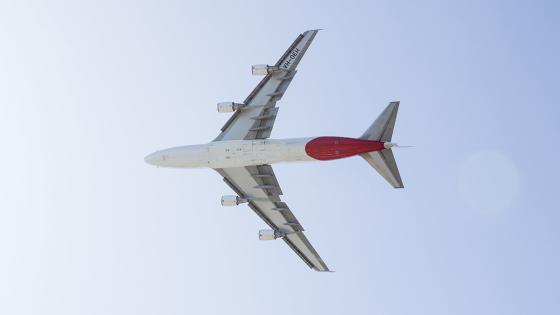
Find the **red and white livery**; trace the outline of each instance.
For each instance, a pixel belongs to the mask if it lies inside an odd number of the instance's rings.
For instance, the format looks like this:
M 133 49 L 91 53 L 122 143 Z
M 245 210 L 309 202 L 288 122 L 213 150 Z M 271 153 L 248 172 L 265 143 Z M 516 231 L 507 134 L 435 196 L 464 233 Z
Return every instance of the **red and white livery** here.
M 222 128 L 217 138 L 208 144 L 181 146 L 158 151 L 146 156 L 145 161 L 150 164 L 162 167 L 187 168 L 209 167 L 216 170 L 237 195 L 223 196 L 221 201 L 223 206 L 232 206 L 246 203 L 271 229 L 259 231 L 259 239 L 265 240 L 283 239 L 308 266 L 318 271 L 329 271 L 327 266 L 305 236 L 303 226 L 296 218 L 289 207 L 281 199 L 282 192 L 270 164 L 282 162 L 324 161 L 359 156 L 363 158 L 373 167 L 395 188 L 402 188 L 403 184 L 393 156 L 391 148 L 396 146 L 391 140 L 398 110 L 399 102 L 391 102 L 360 138 L 353 138 L 328 136 L 311 138 L 269 139 L 278 111 L 276 104 L 282 97 L 295 75 L 297 66 L 319 30 L 309 30 L 298 36 L 294 42 L 282 56 L 275 65 L 257 65 L 252 67 L 252 74 L 265 76 L 243 103 L 225 102 L 217 104 L 218 112 L 234 112 L 231 117 Z

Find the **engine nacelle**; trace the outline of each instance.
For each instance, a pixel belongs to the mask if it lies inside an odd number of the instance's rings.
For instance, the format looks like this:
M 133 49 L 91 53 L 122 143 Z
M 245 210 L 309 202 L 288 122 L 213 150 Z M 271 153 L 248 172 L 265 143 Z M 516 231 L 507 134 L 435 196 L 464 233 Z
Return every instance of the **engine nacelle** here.
M 225 195 L 221 197 L 221 205 L 224 206 L 236 206 L 243 203 L 247 202 L 247 200 L 233 195 Z
M 221 102 L 217 104 L 217 111 L 221 113 L 227 113 L 235 111 L 245 106 L 246 105 L 241 103 L 227 102 Z
M 261 64 L 259 65 L 253 65 L 252 68 L 252 75 L 259 76 L 261 76 L 269 74 L 275 72 L 280 71 L 279 67 L 275 66 L 270 66 L 266 64 Z
M 274 240 L 279 237 L 278 233 L 275 230 L 271 230 L 267 229 L 265 230 L 260 230 L 259 233 L 259 240 Z

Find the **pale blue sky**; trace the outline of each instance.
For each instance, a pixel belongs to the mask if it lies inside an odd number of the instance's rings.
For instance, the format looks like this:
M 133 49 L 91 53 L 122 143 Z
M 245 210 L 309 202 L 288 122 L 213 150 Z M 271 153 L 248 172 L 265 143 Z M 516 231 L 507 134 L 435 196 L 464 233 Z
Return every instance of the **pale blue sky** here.
M 560 218 L 558 203 L 559 70 L 558 5 L 551 1 L 466 1 L 462 2 L 340 1 L 231 2 L 145 1 L 5 1 L 0 2 L 0 241 L 0 314 L 371 314 L 388 315 L 421 314 L 560 314 Z M 395 153 L 406 188 L 395 191 L 360 158 L 320 163 L 275 165 L 287 201 L 304 226 L 311 241 L 334 273 L 311 272 L 282 242 L 259 242 L 256 232 L 265 226 L 248 207 L 221 208 L 219 197 L 230 192 L 215 171 L 157 169 L 142 162 L 145 154 L 168 146 L 209 142 L 228 117 L 214 110 L 218 101 L 242 101 L 260 79 L 250 76 L 250 64 L 273 63 L 301 31 L 323 27 L 300 65 L 298 74 L 281 102 L 273 138 L 328 135 L 359 136 L 392 99 L 402 102 L 393 140 L 416 147 Z

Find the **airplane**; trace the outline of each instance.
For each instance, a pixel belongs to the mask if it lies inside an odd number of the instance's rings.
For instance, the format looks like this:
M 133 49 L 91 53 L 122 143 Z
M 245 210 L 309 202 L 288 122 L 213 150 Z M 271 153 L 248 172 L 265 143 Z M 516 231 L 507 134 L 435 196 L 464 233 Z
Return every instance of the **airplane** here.
M 252 65 L 252 74 L 264 77 L 243 103 L 223 102 L 217 104 L 217 112 L 222 113 L 233 113 L 221 129 L 221 133 L 211 142 L 206 144 L 181 146 L 157 151 L 144 157 L 146 163 L 160 167 L 183 168 L 195 168 L 206 167 L 214 169 L 223 177 L 223 181 L 234 191 L 236 195 L 221 196 L 221 206 L 235 206 L 246 203 L 271 229 L 259 230 L 259 240 L 270 240 L 281 239 L 311 268 L 317 271 L 331 271 L 305 236 L 303 227 L 286 203 L 281 200 L 282 191 L 270 164 L 285 162 L 324 161 L 357 156 L 364 158 L 371 166 L 395 188 L 404 188 L 391 148 L 399 146 L 391 141 L 397 113 L 400 102 L 391 102 L 374 122 L 359 138 L 337 137 L 329 136 L 288 139 L 269 139 L 278 111 L 276 104 L 282 97 L 296 74 L 296 68 L 319 30 L 309 30 L 299 35 L 274 65 Z

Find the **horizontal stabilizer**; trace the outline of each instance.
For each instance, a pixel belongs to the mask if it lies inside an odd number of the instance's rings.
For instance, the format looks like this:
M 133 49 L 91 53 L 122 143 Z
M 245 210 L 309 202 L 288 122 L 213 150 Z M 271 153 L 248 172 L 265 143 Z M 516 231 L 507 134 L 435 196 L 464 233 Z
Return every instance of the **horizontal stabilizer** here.
M 381 151 L 376 151 L 360 155 L 369 163 L 369 164 L 395 188 L 403 188 L 404 186 L 391 149 L 386 149 Z
M 399 106 L 399 102 L 397 101 L 395 102 L 391 102 L 366 131 L 360 138 L 364 139 L 387 142 L 390 142 L 392 137 L 394 127 Z

